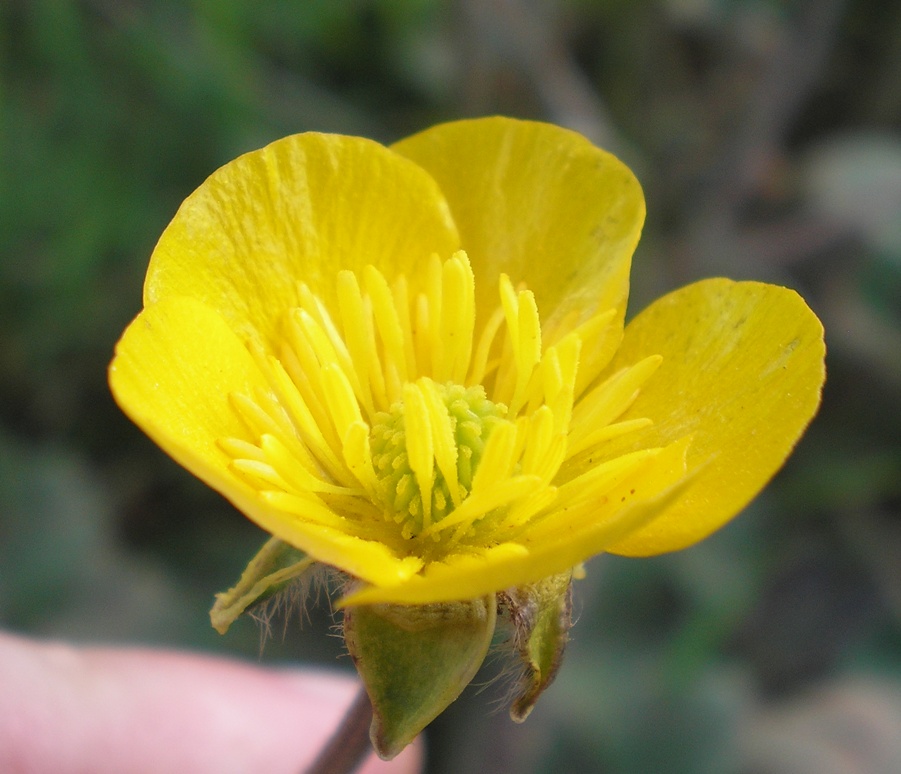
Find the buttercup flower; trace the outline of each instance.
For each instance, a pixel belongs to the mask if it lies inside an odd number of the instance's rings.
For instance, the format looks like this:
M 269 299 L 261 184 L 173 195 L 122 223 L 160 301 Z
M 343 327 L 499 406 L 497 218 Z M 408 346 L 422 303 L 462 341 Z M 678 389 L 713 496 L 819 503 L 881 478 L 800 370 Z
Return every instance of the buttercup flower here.
M 460 673 L 471 677 L 490 641 L 498 608 L 520 625 L 517 646 L 532 668 L 543 674 L 518 712 L 523 717 L 556 668 L 560 646 L 542 655 L 543 642 L 565 639 L 570 572 L 601 551 L 640 557 L 680 549 L 703 539 L 739 512 L 779 468 L 817 409 L 824 372 L 822 327 L 796 292 L 770 285 L 713 278 L 666 295 L 624 326 L 630 262 L 645 217 L 641 188 L 624 164 L 571 131 L 544 124 L 495 118 L 442 124 L 388 148 L 364 139 L 313 133 L 288 137 L 225 165 L 184 202 L 152 254 L 144 291 L 144 309 L 123 334 L 110 369 L 111 388 L 122 409 L 177 461 L 218 491 L 283 545 L 347 575 L 348 646 L 359 662 L 372 652 L 373 611 L 408 618 L 390 631 L 427 630 L 450 609 L 476 627 Z M 379 679 L 361 671 L 372 695 Z

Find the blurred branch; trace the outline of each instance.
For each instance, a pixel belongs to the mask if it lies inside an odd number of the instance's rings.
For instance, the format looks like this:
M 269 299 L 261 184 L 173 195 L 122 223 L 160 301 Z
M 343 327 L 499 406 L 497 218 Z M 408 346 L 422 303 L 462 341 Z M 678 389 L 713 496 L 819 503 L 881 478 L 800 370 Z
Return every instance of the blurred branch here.
M 734 133 L 723 141 L 717 160 L 711 166 L 705 192 L 700 195 L 688 219 L 689 227 L 688 247 L 702 271 L 716 266 L 719 271 L 732 269 L 726 264 L 742 210 L 761 190 L 774 160 L 783 153 L 786 137 L 822 71 L 824 61 L 833 48 L 846 0 L 806 0 L 799 4 L 795 22 L 784 26 L 785 32 L 761 74 Z
M 786 25 L 787 33 L 763 73 L 735 137 L 727 144 L 719 171 L 719 184 L 726 197 L 717 200 L 734 207 L 741 199 L 759 188 L 770 158 L 782 148 L 786 136 L 821 72 L 826 58 L 832 48 L 846 0 L 806 0 L 799 8 L 798 17 L 793 27 Z
M 519 0 L 460 0 L 459 5 L 468 43 L 474 50 L 476 68 L 470 73 L 473 79 L 483 79 L 486 71 L 478 72 L 479 65 L 489 71 L 496 68 L 498 62 L 513 65 L 534 90 L 550 121 L 580 132 L 593 142 L 614 152 L 621 151 L 624 143 L 599 95 L 571 57 L 562 33 L 561 25 L 551 18 L 552 11 L 547 4 L 532 4 Z M 477 90 L 485 84 L 475 83 Z

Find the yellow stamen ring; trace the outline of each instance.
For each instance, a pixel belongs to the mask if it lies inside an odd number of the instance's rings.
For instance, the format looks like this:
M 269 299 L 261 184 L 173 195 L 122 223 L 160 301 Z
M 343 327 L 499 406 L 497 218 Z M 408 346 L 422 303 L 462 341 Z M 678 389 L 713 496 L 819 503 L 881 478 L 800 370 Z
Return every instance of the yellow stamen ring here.
M 584 321 L 573 320 L 543 337 L 534 294 L 500 276 L 498 307 L 476 326 L 474 277 L 466 254 L 461 251 L 444 262 L 432 255 L 423 286 L 415 293 L 402 274 L 391 283 L 376 267 L 366 266 L 359 277 L 348 270 L 337 273 L 337 307 L 332 310 L 305 285 L 298 286 L 298 306 L 286 310 L 281 338 L 271 353 L 254 343 L 250 348 L 271 389 L 229 398 L 248 431 L 246 438 L 220 438 L 219 447 L 231 460 L 232 472 L 268 502 L 296 518 L 390 546 L 400 555 L 415 555 L 428 562 L 508 542 L 567 505 L 602 501 L 609 478 L 585 469 L 579 461 L 613 437 L 647 425 L 647 419 L 615 423 L 660 362 L 651 357 L 602 381 L 597 378 L 610 360 L 616 335 L 613 311 L 604 309 Z

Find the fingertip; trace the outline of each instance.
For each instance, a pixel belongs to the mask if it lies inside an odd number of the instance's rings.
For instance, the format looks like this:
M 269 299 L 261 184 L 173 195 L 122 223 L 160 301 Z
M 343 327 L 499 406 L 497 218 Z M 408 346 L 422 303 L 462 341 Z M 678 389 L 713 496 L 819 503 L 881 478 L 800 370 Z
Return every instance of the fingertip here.
M 0 696 L 0 769 L 30 771 L 90 771 L 94 774 L 190 771 L 196 774 L 253 771 L 296 773 L 308 769 L 340 724 L 359 689 L 359 683 L 349 675 L 325 671 L 265 668 L 231 659 L 152 649 L 79 648 L 57 643 L 46 643 L 0 634 L 0 677 L 5 689 Z M 424 756 L 422 742 L 416 742 L 391 762 L 380 761 L 373 752 L 360 770 L 365 774 L 421 772 Z

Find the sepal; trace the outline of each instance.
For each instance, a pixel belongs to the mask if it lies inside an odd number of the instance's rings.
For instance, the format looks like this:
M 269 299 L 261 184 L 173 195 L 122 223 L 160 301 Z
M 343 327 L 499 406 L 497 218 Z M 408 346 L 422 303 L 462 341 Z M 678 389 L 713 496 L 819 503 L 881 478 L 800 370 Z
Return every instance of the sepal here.
M 236 585 L 227 591 L 216 594 L 214 604 L 210 612 L 211 623 L 220 634 L 224 634 L 235 620 L 250 607 L 269 598 L 311 568 L 316 562 L 302 552 L 276 538 L 270 538 L 247 566 Z
M 382 759 L 392 759 L 460 694 L 473 678 L 484 660 L 495 630 L 497 607 L 495 595 L 476 600 L 411 606 L 382 604 L 347 607 L 344 612 L 344 634 L 346 643 L 372 703 L 373 717 L 370 733 L 372 744 Z
M 510 718 L 519 723 L 525 721 L 541 693 L 548 687 L 555 677 L 561 663 L 572 622 L 572 571 L 550 576 L 537 583 L 507 589 L 499 595 L 499 604 L 508 616 L 514 630 L 513 643 L 516 654 L 521 660 L 524 668 L 518 692 L 510 707 Z

